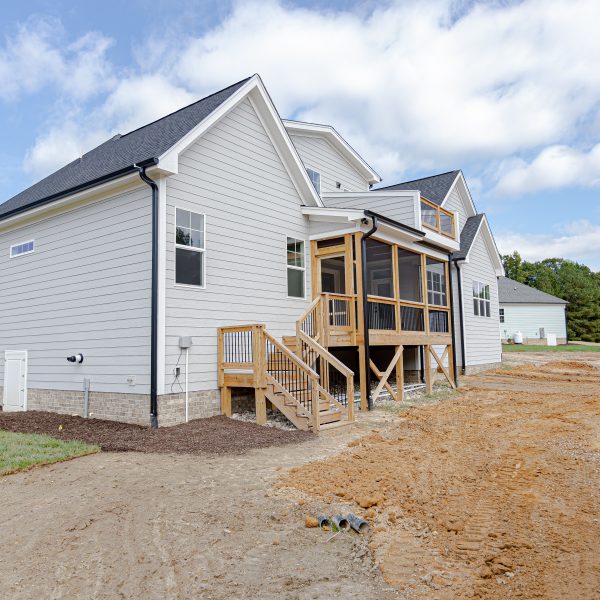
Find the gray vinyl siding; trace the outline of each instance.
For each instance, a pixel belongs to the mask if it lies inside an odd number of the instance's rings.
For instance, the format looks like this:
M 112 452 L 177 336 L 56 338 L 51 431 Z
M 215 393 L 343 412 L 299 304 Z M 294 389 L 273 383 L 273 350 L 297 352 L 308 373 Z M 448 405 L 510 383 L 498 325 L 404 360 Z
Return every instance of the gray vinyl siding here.
M 414 228 L 418 226 L 415 222 L 416 216 L 415 200 L 413 196 L 397 197 L 392 198 L 388 196 L 379 195 L 375 192 L 370 192 L 366 198 L 364 196 L 355 198 L 342 197 L 336 198 L 328 197 L 324 199 L 324 204 L 328 207 L 344 208 L 365 209 L 371 210 Z
M 84 377 L 90 378 L 92 391 L 149 393 L 151 226 L 151 208 L 149 187 L 141 186 L 132 190 L 11 231 L 0 233 L 0 386 L 4 375 L 4 350 L 29 350 L 28 388 L 81 391 Z M 9 259 L 9 246 L 35 238 L 35 253 Z M 66 362 L 66 356 L 80 352 L 84 355 L 84 364 L 76 365 Z M 136 381 L 133 387 L 126 382 L 130 375 Z
M 461 231 L 465 224 L 468 216 L 463 203 L 461 199 L 460 195 L 456 186 L 455 186 L 450 193 L 444 205 L 445 209 L 453 212 L 458 213 L 459 224 L 459 228 Z
M 166 299 L 166 393 L 181 390 L 174 382 L 173 371 L 177 361 L 183 367 L 178 344 L 179 335 L 193 336 L 193 346 L 190 352 L 189 386 L 191 391 L 217 388 L 217 326 L 237 324 L 265 323 L 275 337 L 294 333 L 296 321 L 310 301 L 310 272 L 308 219 L 301 214 L 301 200 L 250 102 L 246 100 L 224 117 L 180 156 L 179 173 L 167 178 Z M 174 220 L 176 207 L 206 214 L 206 289 L 175 286 Z M 287 298 L 286 236 L 305 240 L 306 299 Z
M 501 351 L 498 304 L 497 278 L 482 235 L 480 233 L 476 238 L 470 252 L 469 262 L 461 267 L 462 274 L 464 313 L 466 357 L 467 366 L 501 362 Z M 491 303 L 489 317 L 475 316 L 473 306 L 473 284 L 474 280 L 489 285 Z
M 544 328 L 546 333 L 554 333 L 559 338 L 566 338 L 565 309 L 564 304 L 500 304 L 504 311 L 504 323 L 500 323 L 500 331 L 503 339 L 514 336 L 517 331 L 521 332 L 524 338 L 540 338 L 540 328 Z
M 342 191 L 336 187 L 336 182 L 341 183 L 342 189 L 349 191 L 368 191 L 370 183 L 361 176 L 359 172 L 346 161 L 329 142 L 321 137 L 292 134 L 291 138 L 300 156 L 306 167 L 321 173 L 321 193 Z

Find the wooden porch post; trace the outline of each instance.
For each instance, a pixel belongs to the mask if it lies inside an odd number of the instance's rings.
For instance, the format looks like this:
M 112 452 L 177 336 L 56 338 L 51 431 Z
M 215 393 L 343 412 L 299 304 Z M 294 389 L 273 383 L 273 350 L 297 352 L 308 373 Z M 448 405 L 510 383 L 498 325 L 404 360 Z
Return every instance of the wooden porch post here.
M 359 381 L 360 391 L 360 408 L 362 412 L 368 410 L 367 387 L 367 376 L 365 366 L 365 354 L 364 341 L 361 341 L 358 345 L 359 373 L 360 383 Z
M 221 410 L 222 414 L 228 417 L 231 417 L 232 413 L 231 392 L 231 388 L 224 386 L 220 388 L 221 396 Z
M 367 375 L 365 361 L 364 322 L 364 315 L 362 299 L 363 295 L 362 266 L 362 257 L 361 234 L 354 234 L 354 266 L 356 307 L 355 342 L 358 348 L 359 372 L 360 402 L 360 411 L 368 411 L 367 382 Z
M 399 358 L 396 364 L 396 374 L 397 396 L 397 401 L 404 401 L 404 353 L 402 353 Z M 401 346 L 396 346 L 395 351 L 397 353 Z
M 431 369 L 431 359 L 430 346 L 426 345 L 424 348 L 424 361 L 425 373 L 426 393 L 431 395 L 433 388 L 433 379 Z
M 256 423 L 259 425 L 263 425 L 267 422 L 266 405 L 265 388 L 256 388 L 255 391 L 256 418 Z

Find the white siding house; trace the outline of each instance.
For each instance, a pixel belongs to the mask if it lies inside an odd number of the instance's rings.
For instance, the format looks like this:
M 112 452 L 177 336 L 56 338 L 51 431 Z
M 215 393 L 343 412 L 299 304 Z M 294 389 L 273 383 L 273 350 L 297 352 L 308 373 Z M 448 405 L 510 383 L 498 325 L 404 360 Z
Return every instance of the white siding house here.
M 514 338 L 515 334 L 520 333 L 525 344 L 546 344 L 548 334 L 555 334 L 558 343 L 566 343 L 568 338 L 567 331 L 567 302 L 559 298 L 508 278 L 500 277 L 498 284 L 500 299 L 500 335 L 503 340 L 509 340 Z
M 273 340 L 295 335 L 299 318 L 316 300 L 323 303 L 322 319 L 343 323 L 339 346 L 360 363 L 361 406 L 366 393 L 366 316 L 359 332 L 358 261 L 362 236 L 368 232 L 396 258 L 379 271 L 376 297 L 364 300 L 392 333 L 373 332 L 376 337 L 408 335 L 406 363 L 411 371 L 420 369 L 418 348 L 433 348 L 448 367 L 452 353 L 464 371 L 489 367 L 500 362 L 497 276 L 503 274 L 486 216 L 477 214 L 461 172 L 456 171 L 373 191 L 380 177 L 331 126 L 281 120 L 259 77 L 255 75 L 125 135 L 116 136 L 0 205 L 0 400 L 6 409 L 34 409 L 81 414 L 85 387 L 89 389 L 89 411 L 92 416 L 137 423 L 169 425 L 183 421 L 186 401 L 192 418 L 220 414 L 223 369 L 218 359 L 223 348 L 219 327 L 265 324 Z M 401 317 L 398 265 L 401 250 L 420 257 L 415 289 L 437 285 L 438 301 L 430 300 L 428 292 L 414 302 L 404 327 Z M 421 197 L 437 205 L 457 227 L 450 233 L 423 227 Z M 474 284 L 485 288 L 478 315 L 473 313 Z M 331 273 L 344 291 L 320 289 Z M 330 314 L 327 294 L 343 294 Z M 432 263 L 438 271 L 434 283 L 424 274 Z M 453 282 L 453 298 L 448 292 L 448 273 Z

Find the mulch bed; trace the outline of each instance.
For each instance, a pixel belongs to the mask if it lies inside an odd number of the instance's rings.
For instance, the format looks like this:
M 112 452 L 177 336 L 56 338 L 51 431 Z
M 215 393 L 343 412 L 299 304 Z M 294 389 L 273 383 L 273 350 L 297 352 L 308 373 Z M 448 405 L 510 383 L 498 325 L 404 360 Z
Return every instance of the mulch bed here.
M 97 445 L 104 451 L 118 452 L 133 451 L 151 453 L 208 454 L 241 454 L 253 449 L 304 442 L 311 438 L 311 433 L 303 431 L 286 431 L 235 420 L 222 416 L 193 420 L 186 424 L 154 429 L 138 425 L 38 411 L 0 413 L 0 430 L 25 433 L 40 433 L 64 440 L 78 440 Z

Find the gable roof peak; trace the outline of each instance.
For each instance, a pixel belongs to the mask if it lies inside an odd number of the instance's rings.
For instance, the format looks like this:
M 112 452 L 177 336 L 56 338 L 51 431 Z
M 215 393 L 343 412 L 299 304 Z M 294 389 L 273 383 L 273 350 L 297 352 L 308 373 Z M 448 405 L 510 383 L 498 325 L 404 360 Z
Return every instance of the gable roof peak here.
M 388 186 L 378 188 L 376 189 L 399 190 L 419 190 L 422 196 L 427 199 L 441 206 L 457 177 L 461 174 L 461 170 L 453 170 L 442 173 L 411 180 Z

